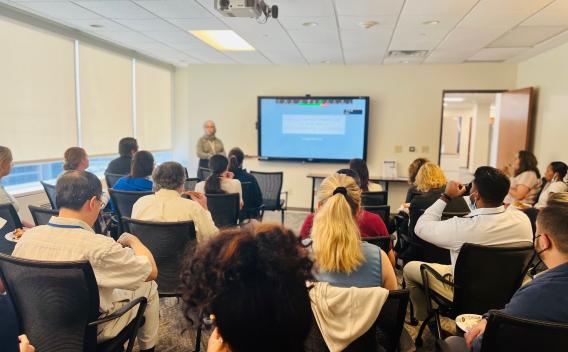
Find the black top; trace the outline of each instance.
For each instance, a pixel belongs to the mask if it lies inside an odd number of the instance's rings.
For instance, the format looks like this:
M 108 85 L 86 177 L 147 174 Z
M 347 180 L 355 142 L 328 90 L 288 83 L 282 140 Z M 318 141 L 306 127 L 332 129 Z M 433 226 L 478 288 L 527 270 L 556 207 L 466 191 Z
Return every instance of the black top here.
M 239 168 L 234 171 L 235 178 L 241 182 L 251 182 L 251 191 L 249 195 L 243 195 L 244 208 L 256 208 L 263 204 L 262 193 L 255 177 L 246 171 L 246 169 Z
M 423 194 L 423 192 L 419 191 L 418 190 L 415 185 L 412 185 L 408 188 L 407 193 L 405 203 L 411 203 L 411 202 L 414 197 L 414 196 Z
M 132 158 L 128 156 L 120 156 L 110 162 L 105 172 L 106 173 L 122 175 L 126 175 L 130 173 L 131 167 Z

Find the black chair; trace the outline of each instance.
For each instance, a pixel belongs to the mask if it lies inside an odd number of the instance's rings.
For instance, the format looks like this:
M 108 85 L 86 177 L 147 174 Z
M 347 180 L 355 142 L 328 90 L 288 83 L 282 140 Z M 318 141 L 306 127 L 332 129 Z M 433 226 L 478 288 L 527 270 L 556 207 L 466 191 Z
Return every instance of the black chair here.
M 255 177 L 260 187 L 263 199 L 263 207 L 261 211 L 261 220 L 265 210 L 272 211 L 281 211 L 281 223 L 284 224 L 284 213 L 287 207 L 287 192 L 282 192 L 283 176 L 283 172 L 265 172 L 251 171 L 250 173 Z M 285 195 L 285 199 L 281 199 L 281 192 Z
M 420 328 L 416 341 L 417 347 L 422 343 L 421 336 L 426 325 L 434 317 L 437 325 L 438 339 L 441 339 L 440 314 L 452 318 L 464 313 L 483 314 L 491 309 L 501 309 L 508 303 L 515 292 L 521 285 L 534 251 L 532 242 L 521 242 L 501 246 L 484 246 L 466 243 L 462 246 L 454 268 L 453 282 L 443 277 L 427 264 L 422 264 L 420 268 L 423 281 L 423 285 L 427 299 L 428 316 Z M 447 299 L 429 288 L 428 280 L 436 280 L 453 287 L 453 302 Z M 438 308 L 433 307 L 433 302 L 437 304 Z
M 193 248 L 197 242 L 194 221 L 168 222 L 154 222 L 137 220 L 126 217 L 123 217 L 123 221 L 127 226 L 132 234 L 139 238 L 144 245 L 150 250 L 156 262 L 158 269 L 158 276 L 156 280 L 160 297 L 173 297 L 181 295 L 180 290 L 181 282 L 179 273 L 182 261 L 187 248 Z
M 23 226 L 19 216 L 13 205 L 9 203 L 0 205 L 0 217 L 8 222 L 0 229 L 0 234 L 3 236 L 10 232 L 12 232 L 18 228 L 23 228 Z
M 387 205 L 388 203 L 388 192 L 386 191 L 380 191 L 378 192 L 362 192 L 361 197 L 361 203 L 363 207 L 372 206 L 376 206 Z
M 0 254 L 0 277 L 13 303 L 21 333 L 25 333 L 36 350 L 44 352 L 75 351 L 123 351 L 125 343 L 128 342 L 127 352 L 132 350 L 138 328 L 142 323 L 147 301 L 144 297 L 138 298 L 106 317 L 99 319 L 99 299 L 97 283 L 91 266 L 88 261 L 64 262 L 47 262 L 22 259 Z M 97 325 L 117 319 L 136 306 L 139 307 L 135 318 L 113 339 L 97 345 Z
M 199 167 L 198 170 L 198 178 L 203 181 L 204 181 L 211 175 L 211 171 L 209 168 Z
M 251 204 L 254 203 L 254 198 L 252 186 L 252 182 L 241 182 L 242 196 L 244 205 L 240 212 L 239 220 L 242 221 L 248 219 L 258 219 L 260 215 L 261 210 L 264 209 L 262 205 L 257 207 Z
M 390 234 L 392 232 L 390 226 L 389 226 L 391 222 L 390 217 L 390 206 L 388 205 L 381 205 L 377 206 L 363 206 L 362 208 L 366 211 L 373 213 L 381 217 L 381 218 L 389 231 Z
M 379 247 L 386 253 L 390 252 L 391 246 L 391 240 L 392 240 L 391 236 L 377 236 L 375 237 L 361 237 L 362 241 L 368 242 Z
M 48 224 L 52 216 L 58 216 L 60 210 L 54 209 L 48 209 L 31 205 L 28 206 L 34 222 L 36 226 Z M 104 234 L 101 224 L 101 214 L 93 226 L 93 230 L 98 234 Z
M 499 311 L 491 311 L 488 320 L 481 344 L 481 352 L 502 351 L 532 351 L 563 352 L 568 349 L 568 324 L 555 323 L 525 319 L 511 316 Z
M 45 191 L 52 209 L 58 209 L 56 199 L 56 186 L 52 184 L 47 183 L 43 181 L 39 181 L 43 187 Z
M 399 290 L 395 291 L 390 291 L 387 299 L 382 308 L 376 321 L 367 332 L 353 342 L 342 351 L 347 352 L 363 352 L 384 350 L 389 351 L 397 351 L 399 347 L 399 342 L 403 327 L 405 315 L 409 298 L 409 294 L 407 290 Z M 309 335 L 305 341 L 304 346 L 306 352 L 329 352 L 317 324 L 314 318 Z
M 184 191 L 194 191 L 197 183 L 201 181 L 200 180 L 199 178 L 186 178 L 184 185 Z
M 121 219 L 124 217 L 130 217 L 132 212 L 133 205 L 138 199 L 144 196 L 153 194 L 153 192 L 139 192 L 121 191 L 117 190 L 109 189 L 109 193 L 116 210 L 119 221 L 118 220 L 119 234 L 121 234 L 125 231 L 128 231 L 128 228 L 122 223 Z
M 117 174 L 109 173 L 105 173 L 105 179 L 107 186 L 109 189 L 114 187 L 114 186 L 118 180 L 126 175 Z
M 227 194 L 206 194 L 208 207 L 215 225 L 219 228 L 223 228 L 236 226 L 239 218 L 240 202 L 240 195 L 237 193 L 229 193 Z

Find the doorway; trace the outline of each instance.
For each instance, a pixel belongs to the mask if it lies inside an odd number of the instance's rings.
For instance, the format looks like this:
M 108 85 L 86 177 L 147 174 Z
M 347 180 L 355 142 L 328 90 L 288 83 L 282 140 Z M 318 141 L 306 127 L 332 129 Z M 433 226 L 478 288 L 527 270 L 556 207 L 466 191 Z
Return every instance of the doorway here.
M 443 95 L 439 153 L 439 164 L 446 174 L 447 179 L 470 182 L 476 169 L 480 166 L 488 165 L 500 168 L 509 163 L 519 150 L 532 150 L 532 131 L 534 111 L 534 96 L 533 87 L 509 91 L 496 90 L 482 91 L 444 91 Z

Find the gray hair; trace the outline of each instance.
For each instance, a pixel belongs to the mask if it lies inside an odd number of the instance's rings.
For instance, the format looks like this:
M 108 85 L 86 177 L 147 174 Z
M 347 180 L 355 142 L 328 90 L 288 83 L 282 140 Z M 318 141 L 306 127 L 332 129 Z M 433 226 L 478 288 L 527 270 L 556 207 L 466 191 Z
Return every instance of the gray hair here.
M 179 162 L 170 161 L 162 164 L 155 168 L 154 172 L 152 174 L 152 178 L 154 182 L 154 190 L 157 191 L 161 189 L 177 190 L 184 185 L 185 181 L 185 172 L 183 167 Z

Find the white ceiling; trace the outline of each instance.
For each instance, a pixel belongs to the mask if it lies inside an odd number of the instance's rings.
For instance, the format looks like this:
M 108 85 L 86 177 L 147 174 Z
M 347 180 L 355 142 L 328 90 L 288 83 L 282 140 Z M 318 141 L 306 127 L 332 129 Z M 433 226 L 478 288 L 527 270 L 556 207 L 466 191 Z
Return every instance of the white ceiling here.
M 226 64 L 394 64 L 409 63 L 414 64 L 455 63 L 487 61 L 515 61 L 532 56 L 568 41 L 568 0 L 264 0 L 270 5 L 279 5 L 279 20 L 270 19 L 265 25 L 253 19 L 223 17 L 214 10 L 212 0 L 1 0 L 1 2 L 135 50 L 149 56 L 180 66 L 203 63 Z M 222 52 L 207 46 L 191 35 L 188 30 L 233 29 L 257 49 L 253 52 Z M 428 50 L 427 55 L 420 57 L 388 57 L 389 50 Z M 378 25 L 368 29 L 361 28 L 360 23 L 365 21 L 377 21 Z M 316 22 L 318 26 L 304 27 L 305 22 Z M 439 24 L 424 24 L 429 21 L 439 21 Z

